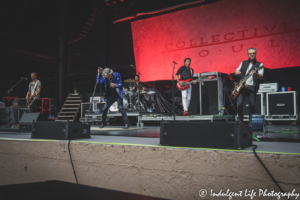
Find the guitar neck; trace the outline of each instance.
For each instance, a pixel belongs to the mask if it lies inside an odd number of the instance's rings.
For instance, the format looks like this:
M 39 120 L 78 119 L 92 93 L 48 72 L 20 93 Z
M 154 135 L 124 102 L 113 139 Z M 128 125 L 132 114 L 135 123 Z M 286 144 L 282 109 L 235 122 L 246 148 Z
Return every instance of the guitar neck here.
M 193 81 L 186 82 L 186 84 L 189 84 L 193 82 L 195 80 L 191 80 Z M 199 82 L 199 80 L 196 81 Z

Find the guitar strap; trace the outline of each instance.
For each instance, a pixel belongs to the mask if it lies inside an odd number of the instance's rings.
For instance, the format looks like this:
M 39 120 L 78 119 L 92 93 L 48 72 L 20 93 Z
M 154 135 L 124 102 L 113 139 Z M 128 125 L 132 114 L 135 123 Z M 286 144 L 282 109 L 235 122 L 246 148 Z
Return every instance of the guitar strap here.
M 34 86 L 33 91 L 34 93 L 35 91 L 37 86 L 38 80 L 37 80 Z
M 253 71 L 251 70 L 255 70 L 254 63 L 251 68 L 248 72 L 248 73 L 245 74 L 245 77 L 249 75 L 251 75 L 249 74 Z

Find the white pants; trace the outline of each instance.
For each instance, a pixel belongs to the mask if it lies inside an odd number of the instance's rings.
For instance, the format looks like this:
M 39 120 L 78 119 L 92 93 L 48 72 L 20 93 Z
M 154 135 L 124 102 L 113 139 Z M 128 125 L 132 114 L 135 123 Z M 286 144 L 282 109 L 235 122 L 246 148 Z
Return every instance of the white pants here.
M 187 110 L 188 110 L 188 109 L 190 102 L 191 98 L 192 84 L 190 84 L 188 89 L 187 87 L 185 90 L 181 90 L 182 96 L 182 103 L 184 111 Z

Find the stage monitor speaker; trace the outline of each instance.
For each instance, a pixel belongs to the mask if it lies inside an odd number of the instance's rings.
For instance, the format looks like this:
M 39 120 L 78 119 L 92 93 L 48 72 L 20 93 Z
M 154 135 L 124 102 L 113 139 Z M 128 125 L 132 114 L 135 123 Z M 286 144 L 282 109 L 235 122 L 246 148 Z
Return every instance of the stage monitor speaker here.
M 271 93 L 267 93 L 267 115 L 280 115 L 282 116 L 287 115 L 285 116 L 294 115 L 298 115 L 298 110 L 297 105 L 298 107 L 297 96 L 297 92 L 295 91 L 288 91 L 286 92 L 281 92 Z
M 255 113 L 253 114 L 257 114 L 264 115 L 262 108 L 263 109 L 262 103 L 263 101 L 263 93 L 258 93 L 256 94 L 255 105 Z M 244 103 L 243 110 L 243 114 L 247 116 L 248 118 L 249 116 L 249 99 L 250 98 L 246 97 Z
M 25 113 L 29 113 L 29 111 L 28 107 L 20 107 L 19 105 L 18 110 L 18 123 L 21 119 L 23 114 Z
M 40 121 L 47 120 L 47 117 L 43 115 L 39 112 L 36 112 L 32 113 L 23 113 L 23 114 L 19 122 L 19 125 L 22 126 L 31 126 L 34 120 L 36 123 L 36 121 Z
M 196 147 L 207 148 L 232 149 L 243 149 L 252 146 L 252 128 L 248 125 L 242 122 L 231 121 L 225 122 L 181 122 L 178 121 L 174 122 L 162 122 L 160 129 L 160 144 L 164 146 Z
M 86 138 L 90 138 L 90 125 L 74 122 L 62 122 L 47 121 L 43 122 L 37 122 L 33 123 L 31 135 L 31 138 L 36 139 L 46 139 L 65 140 L 70 140 Z

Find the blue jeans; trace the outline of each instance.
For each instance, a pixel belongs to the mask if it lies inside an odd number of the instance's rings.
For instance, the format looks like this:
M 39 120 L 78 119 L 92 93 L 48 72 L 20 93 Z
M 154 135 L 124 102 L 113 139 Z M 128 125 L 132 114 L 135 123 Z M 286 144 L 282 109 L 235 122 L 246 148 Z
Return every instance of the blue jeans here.
M 122 116 L 123 119 L 125 124 L 129 124 L 130 123 L 127 117 L 127 115 L 125 109 L 123 107 L 123 99 L 118 95 L 113 95 L 115 96 L 111 96 L 107 97 L 106 102 L 106 104 L 104 106 L 102 116 L 102 123 L 105 124 L 106 124 L 106 121 L 107 113 L 112 104 L 116 101 L 117 101 L 119 110 L 121 112 Z

